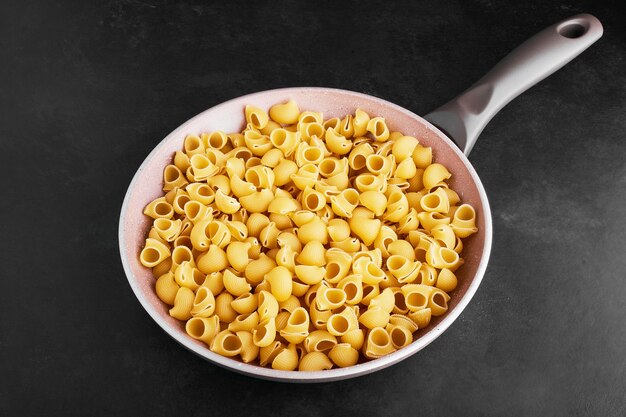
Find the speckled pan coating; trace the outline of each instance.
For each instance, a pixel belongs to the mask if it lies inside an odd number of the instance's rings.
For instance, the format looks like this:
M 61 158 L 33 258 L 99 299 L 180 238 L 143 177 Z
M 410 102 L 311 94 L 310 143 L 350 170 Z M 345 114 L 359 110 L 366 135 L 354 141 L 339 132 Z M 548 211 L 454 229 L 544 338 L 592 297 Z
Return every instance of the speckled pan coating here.
M 490 254 L 492 237 L 491 215 L 486 194 L 478 176 L 467 159 L 451 140 L 424 119 L 405 109 L 382 99 L 350 91 L 326 88 L 288 88 L 255 93 L 231 100 L 207 110 L 188 121 L 168 135 L 147 157 L 136 173 L 127 191 L 121 211 L 119 227 L 119 239 L 121 258 L 130 285 L 141 304 L 155 321 L 178 342 L 196 354 L 226 368 L 260 378 L 290 382 L 321 382 L 345 379 L 367 374 L 394 364 L 424 348 L 449 327 L 471 300 L 483 277 Z M 360 107 L 371 115 L 384 117 L 390 128 L 419 138 L 420 142 L 433 148 L 435 160 L 447 166 L 452 174 L 450 185 L 460 196 L 463 201 L 473 205 L 477 212 L 479 232 L 464 241 L 465 264 L 457 272 L 459 287 L 451 293 L 450 310 L 443 316 L 433 319 L 429 327 L 418 332 L 416 339 L 411 345 L 382 358 L 350 367 L 317 372 L 278 371 L 244 363 L 212 353 L 204 344 L 189 337 L 185 332 L 183 323 L 169 316 L 167 306 L 158 299 L 154 291 L 154 279 L 150 270 L 139 264 L 138 255 L 144 244 L 150 221 L 143 213 L 145 205 L 162 194 L 162 173 L 165 166 L 171 162 L 174 151 L 182 149 L 185 134 L 220 130 L 231 132 L 241 131 L 245 125 L 243 110 L 247 103 L 267 109 L 272 105 L 289 99 L 295 100 L 302 110 L 322 111 L 325 117 L 342 117 Z

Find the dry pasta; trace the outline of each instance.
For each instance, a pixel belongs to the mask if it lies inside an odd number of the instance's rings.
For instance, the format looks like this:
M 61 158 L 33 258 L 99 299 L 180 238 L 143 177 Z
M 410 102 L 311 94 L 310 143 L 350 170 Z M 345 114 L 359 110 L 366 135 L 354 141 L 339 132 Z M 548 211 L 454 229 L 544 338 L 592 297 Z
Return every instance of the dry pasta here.
M 292 99 L 265 109 L 252 105 L 244 107 L 246 127 L 240 132 L 226 134 L 220 130 L 187 135 L 162 174 L 163 195 L 148 203 L 143 212 L 152 221 L 145 243 L 138 256 L 141 263 L 153 271 L 156 296 L 168 306 L 170 316 L 185 322 L 186 333 L 218 354 L 282 371 L 318 371 L 352 365 L 384 356 L 412 344 L 418 330 L 429 326 L 432 318 L 446 314 L 452 294 L 460 283 L 455 271 L 463 265 L 463 240 L 477 231 L 477 211 L 447 184 L 453 173 L 436 161 L 432 149 L 417 138 L 391 129 L 383 117 L 372 117 L 361 109 L 347 115 L 324 120 L 322 112 L 302 111 Z

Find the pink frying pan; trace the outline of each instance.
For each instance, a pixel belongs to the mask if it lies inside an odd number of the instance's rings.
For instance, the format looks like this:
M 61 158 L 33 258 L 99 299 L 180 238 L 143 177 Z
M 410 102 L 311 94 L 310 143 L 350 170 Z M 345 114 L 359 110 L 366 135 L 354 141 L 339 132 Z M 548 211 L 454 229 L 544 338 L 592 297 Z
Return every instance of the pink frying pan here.
M 339 380 L 366 374 L 385 368 L 406 358 L 428 345 L 450 326 L 468 304 L 478 288 L 487 266 L 492 242 L 492 221 L 488 200 L 480 180 L 467 157 L 482 129 L 501 108 L 518 95 L 569 62 L 602 36 L 602 24 L 592 15 L 581 14 L 548 27 L 514 50 L 473 86 L 456 98 L 423 118 L 399 106 L 378 98 L 350 91 L 326 88 L 289 88 L 260 92 L 236 98 L 205 111 L 183 124 L 166 137 L 147 157 L 136 173 L 127 191 L 121 212 L 119 227 L 119 239 L 121 258 L 130 285 L 141 304 L 155 321 L 178 342 L 196 354 L 214 363 L 241 373 L 266 379 L 294 382 L 315 382 Z M 459 286 L 453 293 L 448 312 L 432 321 L 430 326 L 418 331 L 412 344 L 385 357 L 350 367 L 316 372 L 279 371 L 241 362 L 211 352 L 206 346 L 187 335 L 181 322 L 169 316 L 167 307 L 155 296 L 152 272 L 140 264 L 138 255 L 144 244 L 149 225 L 143 210 L 147 203 L 162 195 L 162 173 L 175 151 L 182 149 L 184 137 L 188 134 L 217 130 L 240 131 L 245 125 L 243 108 L 248 103 L 265 109 L 289 99 L 295 100 L 302 110 L 322 111 L 325 117 L 341 117 L 360 108 L 372 115 L 384 117 L 390 128 L 418 138 L 424 145 L 432 147 L 436 161 L 446 165 L 452 174 L 451 185 L 458 192 L 462 200 L 476 207 L 479 232 L 467 239 L 463 254 L 465 265 L 458 270 Z

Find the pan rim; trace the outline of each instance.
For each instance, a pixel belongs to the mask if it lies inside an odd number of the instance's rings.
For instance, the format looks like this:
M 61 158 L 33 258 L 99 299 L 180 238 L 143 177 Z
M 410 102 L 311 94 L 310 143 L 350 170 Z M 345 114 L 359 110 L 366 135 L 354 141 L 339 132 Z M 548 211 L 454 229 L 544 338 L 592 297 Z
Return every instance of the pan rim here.
M 287 382 L 307 383 L 336 381 L 365 375 L 388 367 L 405 359 L 426 347 L 447 330 L 461 314 L 474 296 L 484 276 L 490 256 L 492 243 L 492 216 L 485 189 L 477 173 L 467 158 L 447 135 L 422 117 L 394 103 L 375 96 L 343 89 L 320 87 L 289 87 L 266 90 L 242 95 L 217 104 L 199 113 L 178 126 L 156 145 L 146 157 L 135 173 L 128 187 L 121 207 L 118 234 L 120 255 L 126 277 L 136 297 L 144 309 L 163 330 L 181 345 L 197 355 L 220 366 L 242 374 L 268 380 Z M 281 371 L 249 364 L 219 355 L 194 343 L 193 339 L 177 334 L 170 325 L 166 323 L 143 295 L 137 283 L 137 279 L 132 272 L 124 247 L 126 240 L 125 220 L 127 216 L 129 202 L 141 173 L 160 149 L 188 125 L 219 107 L 228 105 L 229 103 L 272 93 L 282 93 L 286 96 L 295 92 L 309 92 L 315 94 L 337 93 L 375 102 L 417 119 L 434 132 L 451 148 L 463 162 L 479 192 L 485 224 L 485 237 L 480 260 L 476 273 L 467 290 L 453 310 L 446 314 L 440 322 L 408 346 L 381 358 L 348 367 L 315 372 Z

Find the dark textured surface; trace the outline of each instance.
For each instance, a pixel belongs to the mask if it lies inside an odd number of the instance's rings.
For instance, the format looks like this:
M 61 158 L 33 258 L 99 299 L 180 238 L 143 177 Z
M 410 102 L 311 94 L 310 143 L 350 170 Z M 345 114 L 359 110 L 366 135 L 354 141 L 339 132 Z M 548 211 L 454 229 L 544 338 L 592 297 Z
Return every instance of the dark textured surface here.
M 626 34 L 623 11 L 613 2 L 498 2 L 482 1 L 378 3 L 320 3 L 227 2 L 217 4 L 138 1 L 3 3 L 0 7 L 0 159 L 2 234 L 0 257 L 0 416 L 58 415 L 312 415 L 565 415 L 626 416 L 626 255 L 626 137 Z M 510 49 L 545 26 L 579 12 L 592 12 L 605 24 L 605 36 L 581 57 L 509 105 L 485 130 L 471 157 L 491 199 L 495 232 L 491 262 L 480 290 L 458 321 L 438 340 L 401 364 L 357 380 L 306 386 L 265 382 L 231 373 L 193 356 L 164 334 L 142 309 L 129 288 L 119 260 L 117 245 L 118 214 L 126 187 L 137 167 L 157 142 L 186 119 L 215 104 L 246 93 L 285 86 L 317 85 L 343 88 L 380 96 L 423 115 L 471 84 Z

